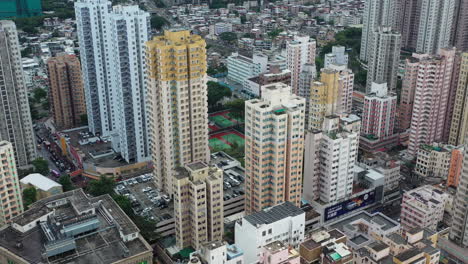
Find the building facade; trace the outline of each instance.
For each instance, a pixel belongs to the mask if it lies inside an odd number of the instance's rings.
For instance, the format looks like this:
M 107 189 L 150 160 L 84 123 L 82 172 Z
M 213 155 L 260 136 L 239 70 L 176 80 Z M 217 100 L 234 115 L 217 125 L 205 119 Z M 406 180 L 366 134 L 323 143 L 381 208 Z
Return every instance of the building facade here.
M 400 60 L 401 34 L 395 31 L 390 27 L 379 27 L 373 32 L 368 49 L 368 68 L 366 92 L 370 92 L 371 86 L 373 82 L 381 83 L 386 82 L 390 92 L 395 92 L 396 90 L 398 68 Z
M 244 252 L 244 263 L 249 264 L 256 263 L 260 258 L 262 254 L 262 248 L 272 242 L 276 241 L 280 241 L 286 246 L 296 247 L 304 240 L 305 232 L 305 212 L 300 209 L 289 202 L 285 202 L 244 217 L 235 224 L 235 244 L 241 248 Z
M 458 76 L 458 80 L 454 80 L 456 85 L 456 90 L 453 111 L 451 119 L 450 132 L 448 142 L 449 144 L 458 146 L 465 143 L 465 137 L 467 132 L 468 126 L 468 102 L 466 99 L 468 95 L 468 53 L 462 53 L 461 55 L 459 71 Z
M 333 46 L 332 48 L 332 52 L 327 54 L 325 54 L 324 67 L 329 69 L 331 65 L 342 65 L 346 67 L 347 67 L 348 63 L 348 54 L 346 54 L 346 48 L 343 46 Z
M 453 93 L 452 78 L 456 53 L 454 49 L 441 49 L 438 56 L 420 55 L 413 55 L 416 64 L 417 70 L 414 75 L 405 75 L 404 79 L 411 78 L 415 79 L 404 80 L 413 85 L 403 86 L 403 89 L 409 89 L 414 90 L 414 99 L 410 130 L 410 140 L 408 150 L 409 154 L 415 156 L 421 144 L 431 144 L 434 142 L 443 142 L 445 137 L 448 137 L 450 129 L 447 126 L 447 120 L 450 116 L 451 100 L 450 95 Z
M 4 195 L 3 199 L 0 203 L 0 226 L 3 226 L 7 223 L 13 218 L 23 213 L 24 208 L 23 205 L 22 196 L 16 164 L 15 159 L 15 155 L 13 146 L 10 142 L 6 141 L 0 141 L 0 160 L 3 165 L 3 168 L 0 172 L 0 177 L 2 180 L 1 188 Z
M 251 78 L 267 71 L 268 67 L 268 58 L 265 54 L 257 53 L 253 54 L 252 57 L 247 56 L 237 53 L 233 53 L 226 60 L 227 64 L 228 74 L 227 78 L 230 80 L 242 85 L 250 78 Z
M 452 25 L 454 17 L 455 5 L 456 0 L 421 0 L 421 9 L 418 30 L 416 50 L 418 53 L 431 54 L 437 54 L 440 49 L 445 48 L 451 48 L 451 42 Z
M 436 143 L 429 145 L 421 145 L 418 151 L 415 170 L 414 173 L 420 177 L 437 177 L 449 181 L 449 174 L 453 185 L 458 181 L 462 161 L 459 155 L 463 152 L 463 148 L 454 146 Z
M 299 84 L 299 76 L 302 71 L 304 64 L 310 64 L 315 65 L 316 49 L 316 41 L 312 39 L 308 36 L 302 36 L 296 35 L 293 40 L 287 42 L 286 46 L 287 62 L 287 66 L 291 73 L 291 85 L 293 94 L 298 94 Z
M 50 58 L 47 62 L 50 86 L 51 107 L 55 124 L 59 129 L 67 129 L 80 126 L 83 122 L 82 121 L 83 116 L 86 115 L 86 106 L 84 92 L 84 86 L 82 78 L 80 62 L 76 56 L 64 54 L 61 54 L 56 57 Z
M 191 34 L 185 30 L 165 31 L 163 36 L 156 37 L 147 43 L 146 51 L 148 55 L 147 59 L 148 75 L 148 117 L 151 148 L 155 176 L 158 188 L 169 194 L 173 193 L 173 185 L 172 181 L 174 169 L 188 163 L 199 161 L 208 162 L 209 158 L 208 137 L 208 115 L 206 77 L 206 55 L 205 42 L 200 36 Z
M 467 204 L 468 196 L 468 147 L 465 147 L 464 155 L 463 160 L 463 165 L 456 194 L 454 198 L 453 204 L 452 215 L 452 223 L 449 238 L 455 243 L 463 248 L 468 248 L 468 202 Z
M 400 217 L 402 226 L 406 231 L 414 228 L 428 228 L 434 231 L 437 231 L 437 224 L 443 220 L 445 206 L 449 199 L 449 195 L 436 187 L 425 185 L 404 193 L 401 206 L 401 215 Z
M 316 66 L 313 64 L 305 64 L 302 68 L 302 70 L 299 76 L 298 93 L 297 95 L 302 97 L 306 99 L 305 120 L 305 128 L 307 129 L 309 126 L 309 122 L 310 114 L 309 116 L 311 96 L 310 98 L 311 92 L 311 88 L 315 78 L 316 78 Z
M 394 27 L 394 30 L 397 22 L 397 5 L 396 1 L 388 0 L 366 0 L 365 3 L 363 15 L 363 26 L 361 44 L 360 59 L 363 61 L 369 61 L 371 52 L 370 50 L 371 48 L 370 46 L 374 38 L 374 32 L 380 27 Z
M 402 48 L 406 50 L 415 50 L 416 48 L 417 39 L 419 26 L 421 7 L 421 0 L 401 0 L 398 7 L 400 15 L 399 16 L 399 30 L 402 35 Z
M 291 93 L 291 87 L 282 83 L 276 83 L 262 87 L 262 98 L 246 101 L 245 112 L 245 208 L 248 213 L 253 212 L 288 201 L 299 207 L 302 194 L 302 166 L 303 160 L 304 126 L 305 99 Z
M 383 139 L 394 134 L 394 130 L 396 113 L 397 98 L 396 94 L 388 92 L 387 83 L 372 83 L 371 92 L 365 96 L 361 130 L 361 134 L 368 135 L 372 135 L 377 138 Z
M 2 70 L 0 72 L 0 89 L 2 96 L 0 103 L 0 110 L 3 114 L 0 117 L 0 140 L 5 140 L 9 142 L 13 145 L 17 167 L 23 167 L 27 166 L 36 158 L 35 138 L 33 133 L 32 122 L 29 105 L 27 89 L 24 83 L 24 77 L 21 60 L 20 46 L 15 24 L 11 21 L 0 21 L 0 67 Z
M 146 62 L 144 48 L 145 43 L 149 38 L 149 13 L 140 10 L 138 6 L 115 6 L 111 9 L 111 2 L 104 0 L 95 1 L 87 0 L 81 0 L 75 3 L 75 11 L 77 19 L 77 29 L 85 87 L 86 102 L 89 128 L 91 132 L 111 139 L 113 148 L 128 162 L 141 162 L 150 158 L 148 137 L 146 109 L 147 88 L 145 78 Z
M 182 168 L 176 169 L 174 183 L 174 201 L 176 238 L 177 246 L 182 249 L 190 246 L 198 250 L 204 242 L 222 240 L 224 232 L 223 201 L 223 171 L 215 166 L 211 167 L 202 162 L 195 162 L 186 165 Z
M 452 23 L 452 38 L 453 36 L 452 42 L 458 50 L 465 52 L 468 51 L 468 19 L 466 15 L 468 11 L 468 1 L 464 0 L 458 0 L 454 2 L 456 6 L 454 14 L 454 19 Z

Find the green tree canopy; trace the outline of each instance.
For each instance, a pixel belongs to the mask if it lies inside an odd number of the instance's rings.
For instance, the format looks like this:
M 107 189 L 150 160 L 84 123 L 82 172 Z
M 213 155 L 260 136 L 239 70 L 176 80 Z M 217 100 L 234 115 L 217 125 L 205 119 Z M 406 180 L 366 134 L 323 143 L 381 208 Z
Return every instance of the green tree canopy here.
M 133 215 L 132 207 L 130 199 L 122 195 L 113 195 L 113 198 L 114 200 L 125 213 L 130 216 Z
M 25 208 L 27 208 L 33 203 L 37 201 L 37 190 L 33 187 L 28 187 L 23 190 L 23 203 Z
M 37 173 L 39 173 L 45 176 L 46 176 L 50 173 L 48 161 L 47 161 L 41 157 L 39 157 L 32 161 L 32 164 L 34 168 L 34 172 Z
M 219 36 L 221 40 L 229 42 L 233 42 L 237 40 L 237 35 L 235 33 L 231 32 L 224 32 L 219 35 Z
M 71 180 L 69 175 L 64 175 L 60 177 L 58 181 L 62 186 L 64 192 L 69 191 L 75 189 L 75 188 Z
M 208 90 L 208 105 L 213 106 L 211 105 L 215 105 L 223 98 L 232 96 L 232 94 L 231 90 L 227 87 L 220 84 L 216 82 L 210 81 L 207 82 Z
M 43 99 L 47 97 L 47 93 L 44 89 L 40 88 L 37 88 L 33 90 L 33 97 L 36 102 L 40 102 Z
M 169 24 L 169 22 L 163 17 L 156 15 L 152 15 L 151 20 L 151 27 L 157 29 L 157 30 L 161 30 L 163 27 L 164 26 Z
M 284 31 L 282 28 L 277 28 L 279 29 L 275 29 L 269 32 L 268 31 L 268 35 L 271 39 L 275 39 L 280 33 Z
M 105 176 L 101 176 L 99 180 L 92 180 L 88 185 L 87 190 L 90 194 L 94 196 L 98 196 L 106 194 L 112 195 L 114 192 L 115 182 L 113 178 Z
M 225 104 L 227 108 L 229 108 L 232 115 L 236 118 L 244 118 L 245 112 L 245 101 L 241 99 L 235 99 L 235 100 L 228 102 Z

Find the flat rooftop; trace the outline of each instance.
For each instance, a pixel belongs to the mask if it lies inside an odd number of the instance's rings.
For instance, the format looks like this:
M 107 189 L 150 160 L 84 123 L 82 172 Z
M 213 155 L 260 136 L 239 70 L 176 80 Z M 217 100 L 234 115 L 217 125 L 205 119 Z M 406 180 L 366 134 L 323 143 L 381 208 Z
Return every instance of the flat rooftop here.
M 112 263 L 145 252 L 152 252 L 151 248 L 142 237 L 138 236 L 131 241 L 123 242 L 122 235 L 138 234 L 139 230 L 136 226 L 112 199 L 109 195 L 105 195 L 97 197 L 89 197 L 85 195 L 81 188 L 43 199 L 31 205 L 29 210 L 19 216 L 12 219 L 12 224 L 0 231 L 0 246 L 23 258 L 30 263 L 74 263 L 78 264 L 97 263 Z M 62 239 L 74 239 L 76 248 L 57 255 L 52 255 L 47 258 L 45 254 L 47 244 L 56 243 L 61 243 Z M 73 225 L 81 226 L 89 219 L 94 219 L 98 225 L 85 233 L 78 233 L 73 236 L 67 236 L 60 227 L 67 228 Z M 50 227 L 46 233 L 43 224 Z M 34 223 L 33 228 L 29 227 L 30 223 Z M 49 215 L 46 221 L 43 217 Z M 83 210 L 88 212 L 83 215 Z M 94 213 L 88 211 L 94 209 Z M 40 220 L 41 224 L 37 224 Z
M 399 226 L 398 222 L 396 222 L 387 217 L 381 213 L 379 213 L 371 214 L 365 211 L 360 211 L 360 212 L 354 215 L 349 216 L 339 220 L 328 226 L 331 228 L 335 228 L 340 230 L 343 231 L 345 226 L 350 225 L 357 221 L 362 220 L 369 222 L 373 222 L 381 226 L 382 230 L 388 230 L 395 227 Z
M 300 215 L 305 214 L 303 210 L 295 206 L 289 202 L 284 202 L 284 203 L 270 207 L 258 212 L 252 214 L 245 217 L 244 219 L 253 225 L 257 225 L 270 224 L 278 221 L 288 217 L 292 217 Z

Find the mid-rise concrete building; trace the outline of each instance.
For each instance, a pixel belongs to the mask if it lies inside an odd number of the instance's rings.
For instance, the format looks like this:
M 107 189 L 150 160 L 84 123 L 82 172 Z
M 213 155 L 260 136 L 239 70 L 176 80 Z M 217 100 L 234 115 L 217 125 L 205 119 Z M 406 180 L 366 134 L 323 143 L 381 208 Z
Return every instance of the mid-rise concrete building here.
M 343 233 L 336 229 L 326 231 L 324 230 L 319 230 L 312 233 L 310 235 L 305 241 L 300 244 L 300 256 L 304 264 L 317 263 L 328 263 L 326 264 L 336 263 L 345 264 L 352 263 L 353 257 L 352 250 L 346 245 L 347 237 Z
M 0 262 L 5 263 L 75 263 L 79 264 L 94 263 L 115 263 L 128 264 L 153 262 L 153 249 L 141 235 L 138 228 L 109 195 L 94 197 L 87 196 L 81 188 L 49 197 L 33 203 L 28 210 L 12 219 L 10 224 L 0 231 Z
M 77 56 L 65 54 L 60 54 L 56 57 L 50 58 L 47 62 L 49 76 L 50 88 L 49 92 L 51 100 L 51 107 L 56 127 L 60 129 L 67 129 L 79 126 L 83 124 L 82 120 L 86 113 L 86 107 L 84 91 L 84 86 L 81 71 L 81 66 Z
M 388 93 L 388 88 L 386 83 L 372 83 L 370 93 L 365 96 L 361 130 L 361 134 L 368 135 L 372 135 L 379 139 L 383 139 L 394 134 L 393 129 L 394 131 L 397 99 L 396 93 Z
M 300 264 L 300 257 L 299 252 L 289 246 L 286 245 L 280 241 L 274 241 L 264 246 L 258 264 L 271 264 L 275 263 L 280 264 Z
M 190 263 L 197 264 L 216 264 L 220 263 L 229 264 L 243 264 L 244 260 L 243 251 L 238 247 L 234 244 L 229 245 L 225 242 L 221 241 L 212 241 L 208 242 L 202 243 L 200 250 L 192 253 L 190 259 Z
M 86 103 L 89 129 L 93 134 L 111 138 L 113 149 L 117 152 L 128 162 L 141 162 L 150 159 L 146 105 L 146 101 L 148 93 L 146 79 L 146 62 L 145 43 L 149 38 L 149 24 L 150 15 L 136 6 L 117 6 L 111 7 L 111 1 L 103 0 L 94 1 L 90 0 L 81 0 L 74 3 L 77 22 L 77 29 L 85 90 Z
M 418 29 L 416 49 L 417 53 L 432 54 L 436 54 L 441 48 L 450 48 L 451 44 L 452 25 L 454 17 L 455 5 L 456 0 L 421 0 L 420 9 L 421 9 Z
M 368 68 L 366 92 L 370 92 L 372 83 L 382 83 L 386 82 L 390 92 L 395 92 L 397 83 L 398 68 L 400 60 L 401 34 L 390 27 L 379 27 L 373 32 L 371 41 L 367 45 L 371 45 L 368 49 Z
M 468 53 L 462 53 L 460 56 L 460 65 L 458 75 L 457 73 L 458 80 L 454 80 L 456 87 L 455 97 L 454 102 L 453 111 L 451 119 L 450 132 L 448 142 L 449 144 L 457 146 L 465 143 L 465 138 L 468 128 L 468 102 L 466 99 L 468 96 Z
M 414 71 L 414 74 L 405 75 L 404 80 L 408 84 L 403 86 L 404 90 L 409 89 L 404 93 L 409 94 L 414 94 L 413 106 L 410 127 L 410 140 L 408 150 L 409 154 L 415 156 L 419 148 L 423 144 L 431 144 L 434 142 L 444 142 L 448 137 L 450 129 L 448 125 L 449 123 L 451 105 L 453 101 L 450 97 L 454 93 L 452 83 L 452 78 L 456 53 L 454 49 L 441 49 L 438 56 L 420 55 L 414 54 L 411 62 L 407 61 L 407 66 L 411 67 L 410 71 Z
M 305 212 L 300 209 L 289 202 L 285 202 L 244 217 L 241 221 L 236 222 L 235 227 L 235 244 L 240 247 L 244 254 L 244 263 L 249 264 L 256 263 L 262 255 L 262 248 L 275 241 L 280 241 L 286 246 L 297 247 L 300 243 L 304 241 L 305 217 Z
M 206 74 L 206 55 L 205 42 L 200 36 L 191 34 L 186 30 L 165 31 L 164 36 L 159 36 L 148 42 L 146 50 L 148 62 L 148 115 L 151 149 L 156 180 L 158 188 L 169 194 L 173 194 L 173 173 L 176 168 L 192 162 L 199 161 L 208 162 L 209 158 L 208 137 L 208 130 Z
M 202 162 L 187 163 L 183 168 L 177 168 L 174 174 L 174 200 L 175 222 L 176 238 L 177 246 L 181 249 L 191 246 L 196 249 L 200 249 L 202 243 L 210 241 L 222 240 L 224 232 L 223 221 L 223 171 L 216 167 L 208 165 Z
M 331 65 L 336 65 L 348 67 L 348 56 L 346 53 L 346 48 L 343 46 L 333 46 L 332 48 L 332 52 L 327 54 L 325 54 L 324 65 L 325 68 L 330 68 Z
M 20 46 L 15 24 L 11 21 L 4 20 L 0 22 L 0 67 L 2 70 L 0 72 L 0 91 L 2 95 L 2 99 L 0 102 L 0 107 L 2 114 L 0 117 L 0 140 L 5 140 L 11 143 L 14 149 L 17 167 L 29 166 L 36 156 L 36 150 L 29 105 L 27 89 L 24 83 L 24 76 L 22 68 Z
M 260 53 L 254 53 L 251 57 L 249 56 L 237 53 L 233 53 L 226 59 L 228 72 L 227 78 L 230 80 L 242 85 L 250 78 L 257 76 L 262 73 L 266 72 L 268 68 L 268 56 Z
M 313 64 L 305 64 L 302 68 L 302 70 L 299 76 L 298 93 L 297 95 L 302 97 L 306 99 L 305 118 L 305 128 L 308 129 L 310 116 L 309 114 L 310 108 L 312 83 L 313 83 L 316 77 L 316 66 Z
M 305 99 L 291 93 L 291 87 L 282 83 L 276 83 L 262 87 L 262 98 L 246 101 L 245 112 L 245 170 L 246 174 L 245 185 L 245 200 L 246 212 L 250 213 L 288 201 L 299 207 L 302 194 L 302 172 L 303 156 Z
M 380 26 L 387 27 L 392 27 L 396 30 L 398 6 L 396 2 L 391 0 L 366 0 L 365 3 L 363 15 L 363 25 L 361 45 L 360 56 L 361 61 L 369 61 L 371 56 L 371 48 L 372 42 L 374 38 L 374 33 Z
M 465 249 L 468 248 L 468 202 L 467 204 L 468 196 L 468 147 L 465 146 L 463 161 L 462 173 L 461 173 L 457 190 L 453 203 L 452 216 L 452 224 L 450 232 L 450 239 L 456 244 L 460 246 Z
M 17 169 L 16 165 L 15 156 L 13 145 L 9 142 L 5 141 L 0 141 L 0 160 L 2 165 L 3 163 L 3 168 L 0 172 L 0 178 L 2 179 L 2 183 L 0 186 L 4 195 L 0 204 L 0 226 L 3 226 L 7 223 L 13 218 L 23 213 L 24 207 L 23 208 L 22 196 Z
M 434 143 L 430 145 L 421 145 L 418 151 L 415 169 L 414 173 L 420 177 L 434 177 L 449 181 L 454 182 L 450 185 L 455 185 L 461 171 L 462 161 L 460 155 L 463 151 L 463 146 L 455 147 L 455 146 L 437 143 Z
M 244 92 L 251 96 L 260 97 L 261 95 L 261 87 L 265 85 L 281 82 L 289 85 L 291 81 L 291 71 L 287 69 L 281 69 L 280 65 L 274 64 L 276 65 L 270 65 L 269 70 L 257 76 L 248 79 L 244 82 L 243 86 Z
M 316 41 L 312 39 L 308 36 L 302 36 L 296 35 L 293 40 L 287 42 L 286 46 L 287 62 L 287 66 L 291 73 L 291 85 L 293 94 L 298 94 L 299 86 L 299 76 L 302 71 L 305 64 L 310 64 L 315 65 L 316 49 Z
M 445 193 L 440 189 L 429 185 L 425 185 L 415 189 L 405 192 L 403 196 L 401 207 L 401 215 L 400 217 L 402 226 L 406 231 L 416 227 L 423 228 L 427 228 L 436 231 L 438 223 L 442 221 L 444 213 L 445 207 L 449 199 L 449 195 Z
M 354 167 L 357 157 L 358 143 L 359 137 L 357 132 L 349 131 L 340 126 L 340 120 L 338 116 L 330 116 L 325 118 L 322 131 L 308 131 L 306 135 L 305 150 L 305 165 L 304 172 L 307 177 L 304 178 L 304 197 L 307 201 L 311 202 L 315 200 L 319 200 L 324 203 L 332 203 L 345 198 L 352 194 L 353 187 Z

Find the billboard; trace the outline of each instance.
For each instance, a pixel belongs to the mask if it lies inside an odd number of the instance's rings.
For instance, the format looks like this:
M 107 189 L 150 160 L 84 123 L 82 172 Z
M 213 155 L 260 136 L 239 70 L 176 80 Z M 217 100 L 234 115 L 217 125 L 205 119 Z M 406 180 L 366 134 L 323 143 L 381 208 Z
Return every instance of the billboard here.
M 324 220 L 325 222 L 335 218 L 346 214 L 360 208 L 370 205 L 374 204 L 376 200 L 376 194 L 375 189 L 371 191 L 358 196 L 326 208 L 324 212 Z

